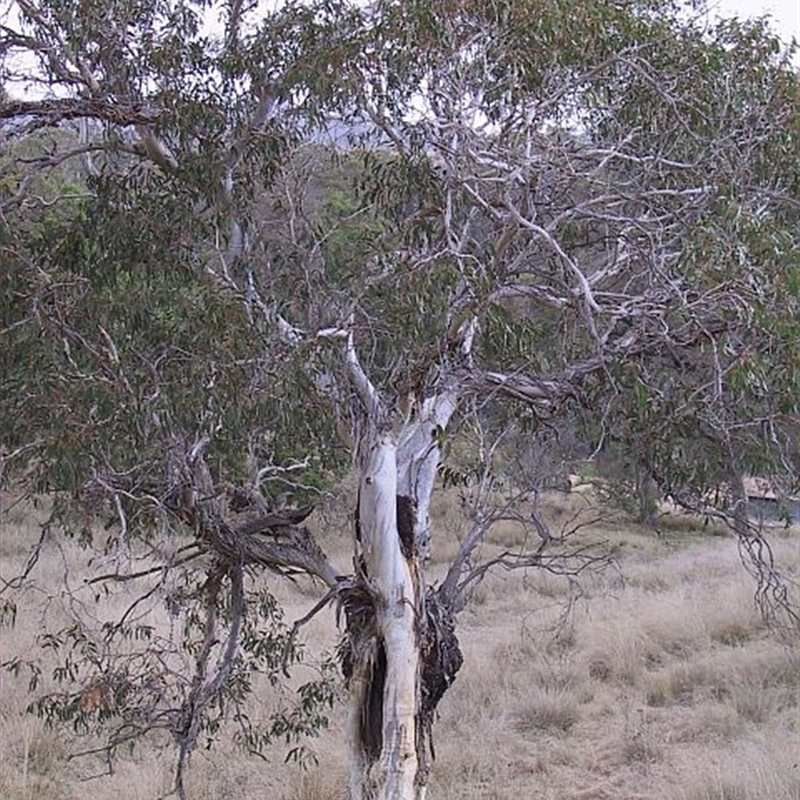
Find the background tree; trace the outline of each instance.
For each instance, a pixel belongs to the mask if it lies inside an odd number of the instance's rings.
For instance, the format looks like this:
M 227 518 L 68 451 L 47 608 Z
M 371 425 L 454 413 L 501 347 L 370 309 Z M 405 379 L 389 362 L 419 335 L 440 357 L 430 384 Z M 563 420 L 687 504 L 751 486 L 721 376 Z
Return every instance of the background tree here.
M 691 505 L 724 473 L 734 487 L 746 468 L 796 481 L 798 247 L 797 76 L 762 23 L 723 22 L 710 29 L 676 3 L 379 2 L 365 9 L 343 3 L 289 4 L 262 17 L 242 3 L 92 2 L 20 1 L 20 24 L 2 28 L 5 86 L 22 58 L 35 59 L 47 97 L 3 98 L 0 110 L 9 169 L 3 182 L 3 480 L 57 498 L 50 527 L 80 535 L 107 558 L 89 585 L 143 580 L 137 611 L 161 601 L 185 619 L 182 641 L 148 644 L 150 659 L 118 661 L 113 639 L 130 634 L 130 614 L 109 624 L 95 672 L 114 697 L 102 707 L 112 723 L 111 747 L 160 725 L 174 733 L 180 753 L 178 779 L 201 730 L 214 731 L 228 708 L 242 704 L 254 670 L 276 677 L 295 644 L 264 588 L 263 570 L 316 575 L 343 607 L 347 628 L 341 659 L 350 695 L 351 796 L 422 797 L 429 770 L 427 741 L 436 705 L 460 666 L 454 615 L 483 570 L 470 560 L 491 519 L 473 528 L 442 585 L 425 580 L 430 504 L 448 437 L 464 419 L 483 426 L 496 403 L 510 403 L 532 428 L 581 420 L 592 450 L 612 436 L 628 447 L 644 432 L 652 445 L 635 455 L 669 495 Z M 335 480 L 352 456 L 359 474 L 352 576 L 342 576 L 302 524 L 316 495 Z M 307 687 L 296 710 L 282 713 L 264 730 L 244 729 L 245 744 L 257 748 L 272 736 L 313 728 L 330 696 L 324 683 Z M 734 503 L 735 528 L 759 569 L 761 595 L 793 614 L 766 541 Z M 533 549 L 504 559 L 503 565 L 578 571 L 594 556 L 538 532 Z M 54 698 L 51 713 L 74 718 L 86 713 L 78 692 Z M 54 641 L 70 638 L 91 662 L 94 640 L 77 626 Z M 66 165 L 79 163 L 77 191 L 66 187 Z

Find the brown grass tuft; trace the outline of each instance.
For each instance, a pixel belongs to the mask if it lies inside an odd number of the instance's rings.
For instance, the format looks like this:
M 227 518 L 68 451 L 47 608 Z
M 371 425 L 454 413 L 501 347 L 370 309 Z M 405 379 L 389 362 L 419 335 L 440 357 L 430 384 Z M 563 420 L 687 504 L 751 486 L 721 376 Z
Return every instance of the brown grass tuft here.
M 577 701 L 573 693 L 567 690 L 549 690 L 534 687 L 516 702 L 513 717 L 515 730 L 523 734 L 540 732 L 562 734 L 566 733 L 580 720 L 580 713 Z

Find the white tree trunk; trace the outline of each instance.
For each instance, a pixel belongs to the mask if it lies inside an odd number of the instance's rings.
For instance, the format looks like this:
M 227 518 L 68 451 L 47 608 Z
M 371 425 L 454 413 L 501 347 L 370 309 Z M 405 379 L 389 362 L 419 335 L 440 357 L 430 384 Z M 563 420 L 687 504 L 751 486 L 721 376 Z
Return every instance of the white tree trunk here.
M 386 405 L 361 366 L 351 332 L 346 333 L 345 359 L 366 413 L 369 428 L 360 451 L 361 470 L 357 516 L 360 539 L 357 573 L 361 580 L 361 600 L 354 599 L 348 622 L 350 641 L 350 710 L 348 728 L 351 800 L 424 800 L 427 780 L 427 759 L 424 748 L 426 730 L 419 730 L 422 706 L 420 635 L 426 626 L 425 593 L 420 564 L 428 546 L 429 508 L 440 457 L 440 430 L 446 427 L 457 406 L 456 384 L 435 396 L 421 399 L 413 414 L 391 432 Z M 476 326 L 470 323 L 463 333 L 461 356 L 467 358 Z M 363 594 L 369 598 L 365 617 Z M 424 719 L 429 719 L 432 709 L 426 707 Z
M 348 679 L 349 698 L 348 703 L 348 715 L 346 735 L 350 784 L 350 800 L 364 800 L 370 796 L 369 785 L 367 779 L 368 759 L 364 751 L 362 740 L 362 717 L 368 689 L 368 678 L 365 664 L 356 665 L 354 673 Z
M 380 800 L 414 800 L 418 765 L 416 749 L 416 723 L 419 658 L 415 619 L 418 605 L 418 588 L 409 564 L 401 550 L 397 522 L 397 447 L 392 433 L 378 433 L 368 450 L 361 478 L 359 507 L 362 553 L 370 587 L 377 597 L 376 627 L 385 651 L 385 679 L 383 693 L 382 747 L 379 761 L 373 765 L 369 776 L 363 777 L 364 759 L 358 741 L 353 741 L 354 726 L 359 726 L 365 700 L 363 684 L 358 668 L 351 681 L 351 792 L 357 792 L 353 800 L 376 796 Z
M 411 498 L 415 509 L 414 538 L 420 555 L 427 555 L 430 523 L 429 512 L 431 499 L 440 462 L 439 431 L 446 428 L 457 406 L 457 394 L 454 390 L 424 400 L 416 419 L 404 425 L 401 432 L 398 450 L 398 494 Z

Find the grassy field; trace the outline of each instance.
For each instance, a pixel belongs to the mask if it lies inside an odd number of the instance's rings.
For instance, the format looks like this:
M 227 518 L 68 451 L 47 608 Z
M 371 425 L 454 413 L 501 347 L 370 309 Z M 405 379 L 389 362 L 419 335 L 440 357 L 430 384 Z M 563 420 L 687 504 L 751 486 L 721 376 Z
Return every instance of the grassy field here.
M 442 704 L 434 735 L 436 754 L 429 793 L 430 800 L 515 800 L 800 800 L 800 742 L 798 706 L 800 663 L 796 634 L 767 631 L 753 604 L 754 585 L 740 563 L 731 537 L 709 534 L 689 520 L 666 521 L 662 537 L 628 523 L 607 521 L 584 534 L 609 538 L 616 554 L 615 567 L 582 578 L 580 585 L 545 573 L 506 573 L 487 578 L 460 619 L 459 633 L 466 663 Z M 173 762 L 167 742 L 151 742 L 121 760 L 113 777 L 91 779 L 91 765 L 69 760 L 72 744 L 23 712 L 30 699 L 24 678 L 3 674 L 0 680 L 0 795 L 4 800 L 155 800 L 169 788 Z M 303 771 L 284 763 L 280 749 L 265 763 L 224 746 L 194 754 L 188 792 L 193 800 L 343 800 L 346 778 L 341 730 L 342 709 L 336 709 L 328 731 L 311 743 L 319 766 Z M 56 590 L 64 579 L 75 582 L 68 552 L 51 546 L 35 572 L 35 585 L 23 596 L 15 628 L 2 628 L 2 654 L 31 653 L 44 616 L 68 615 Z M 15 573 L 38 529 L 23 511 L 4 517 L 0 545 L 3 578 Z M 447 537 L 433 553 L 433 570 L 441 571 L 454 547 L 460 524 L 453 498 L 444 498 L 436 508 L 437 523 Z M 779 565 L 796 580 L 800 566 L 800 530 L 796 528 L 769 534 Z M 275 586 L 290 620 L 305 613 L 316 601 L 311 586 Z M 326 647 L 335 641 L 333 613 L 316 617 L 306 633 Z M 484 549 L 484 555 L 517 544 L 518 530 L 499 528 Z M 322 531 L 325 543 L 343 566 L 349 560 L 345 535 Z M 547 514 L 555 523 L 577 500 L 554 496 L 548 500 Z M 566 602 L 572 602 L 572 614 L 560 624 Z

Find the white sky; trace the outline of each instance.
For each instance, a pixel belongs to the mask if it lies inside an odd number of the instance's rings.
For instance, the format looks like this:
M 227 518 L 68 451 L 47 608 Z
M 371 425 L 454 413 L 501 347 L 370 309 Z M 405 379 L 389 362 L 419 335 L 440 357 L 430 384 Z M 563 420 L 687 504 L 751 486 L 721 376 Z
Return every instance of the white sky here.
M 772 18 L 772 26 L 785 42 L 789 43 L 793 37 L 800 41 L 800 0 L 717 0 L 716 4 L 713 0 L 711 4 L 717 6 L 719 15 L 726 17 L 737 16 L 744 18 L 769 14 Z

